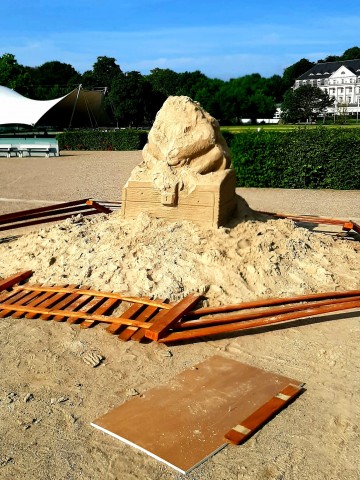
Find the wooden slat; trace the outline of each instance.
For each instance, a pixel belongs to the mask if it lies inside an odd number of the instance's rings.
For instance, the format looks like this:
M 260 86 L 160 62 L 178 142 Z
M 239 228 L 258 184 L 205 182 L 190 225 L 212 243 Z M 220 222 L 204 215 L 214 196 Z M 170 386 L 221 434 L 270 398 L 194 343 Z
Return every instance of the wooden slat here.
M 353 230 L 359 234 L 360 234 L 360 225 L 356 224 L 358 223 L 352 222 L 353 226 Z
M 11 297 L 11 296 L 16 294 L 16 292 L 12 291 L 8 292 L 10 291 L 5 290 L 1 292 L 0 293 L 0 302 L 3 302 L 7 299 L 5 298 Z
M 316 308 L 309 308 L 306 310 L 297 312 L 293 312 L 281 315 L 267 317 L 253 320 L 238 322 L 227 324 L 174 332 L 159 340 L 159 342 L 168 343 L 197 338 L 205 336 L 221 334 L 229 332 L 238 331 L 257 327 L 261 327 L 276 323 L 285 322 L 292 320 L 344 310 L 352 309 L 356 309 L 360 307 L 360 301 L 355 301 L 353 302 L 346 302 L 333 305 L 327 305 Z
M 87 313 L 99 306 L 99 304 L 103 303 L 104 299 L 103 297 L 94 297 L 85 305 L 80 307 L 79 310 L 80 311 L 84 313 Z M 67 322 L 71 324 L 75 324 L 79 322 L 83 322 L 83 319 L 80 319 L 76 317 L 72 317 L 74 318 L 69 318 L 68 317 Z
M 11 213 L 8 214 L 0 215 L 0 231 L 20 228 L 28 226 L 32 226 L 44 223 L 61 221 L 79 213 L 85 216 L 101 213 L 111 213 L 113 208 L 119 208 L 120 202 L 106 202 L 84 199 L 76 201 L 68 202 Z
M 300 295 L 291 297 L 263 299 L 236 304 L 201 308 L 194 310 L 188 313 L 187 316 L 195 316 L 220 313 L 240 310 L 244 309 L 255 308 L 292 303 L 296 303 L 304 301 L 317 300 L 332 298 L 339 298 L 351 296 L 356 296 L 360 295 L 360 290 L 350 290 L 348 291 L 343 291 L 327 292 L 321 293 Z
M 6 303 L 8 301 L 13 297 L 19 293 L 18 291 L 10 290 L 5 290 L 0 293 L 0 298 L 2 303 Z
M 257 213 L 261 213 L 267 215 L 272 216 L 283 219 L 290 219 L 294 221 L 303 222 L 322 224 L 341 225 L 347 222 L 347 220 L 337 219 L 332 218 L 320 217 L 312 215 L 296 215 L 280 213 L 276 213 L 260 211 Z
M 59 216 L 64 214 L 70 216 L 76 215 L 83 212 L 85 210 L 89 210 L 89 207 L 85 204 L 75 206 L 50 210 L 42 213 L 34 213 L 36 214 L 31 213 L 20 215 L 19 214 L 24 212 L 19 212 L 15 217 L 11 219 L 7 222 L 1 222 L 1 224 L 5 223 L 9 225 L 9 226 L 15 224 L 22 222 L 34 220 L 41 220 L 46 218 L 51 217 L 56 221 Z
M 190 310 L 194 307 L 199 300 L 200 296 L 194 294 L 190 294 L 177 304 L 170 309 L 166 314 L 156 321 L 146 333 L 145 335 L 146 337 L 156 341 L 165 335 L 169 328 L 177 322 L 181 318 Z
M 80 200 L 69 202 L 56 204 L 48 206 L 35 208 L 33 209 L 29 209 L 11 213 L 0 215 L 0 223 L 3 223 L 7 221 L 11 221 L 22 217 L 28 215 L 41 214 L 39 213 L 49 212 L 68 207 L 85 204 L 86 199 L 82 199 L 84 200 Z
M 25 289 L 31 291 L 41 290 L 42 291 L 51 291 L 61 293 L 76 293 L 88 295 L 93 296 L 101 296 L 107 298 L 113 298 L 127 302 L 132 303 L 140 303 L 146 305 L 150 305 L 169 310 L 169 309 L 173 308 L 168 304 L 154 301 L 144 297 L 133 297 L 124 295 L 119 293 L 111 292 L 103 292 L 92 290 L 87 290 L 80 288 L 76 289 L 69 287 L 62 288 L 58 287 L 34 287 L 30 285 L 26 285 L 24 286 L 14 287 L 14 290 L 23 290 Z
M 263 310 L 257 310 L 245 313 L 239 313 L 225 316 L 211 317 L 201 317 L 200 319 L 192 320 L 184 320 L 176 325 L 176 330 L 183 329 L 197 328 L 205 326 L 218 325 L 229 323 L 266 317 L 298 311 L 305 310 L 311 308 L 319 307 L 325 305 L 333 305 L 339 303 L 360 301 L 360 296 L 353 296 L 337 299 L 330 299 L 293 305 L 285 305 L 280 307 L 270 308 Z
M 120 318 L 131 319 L 133 319 L 144 307 L 144 305 L 140 304 L 133 304 L 124 312 L 120 315 Z M 114 325 L 109 325 L 106 329 L 107 332 L 111 334 L 116 334 L 120 332 L 124 327 L 123 325 L 113 324 Z
M 49 300 L 49 304 L 47 305 L 43 305 L 40 307 L 35 307 L 38 308 L 44 309 L 46 310 L 61 309 L 65 306 L 68 305 L 68 296 L 67 294 L 63 292 L 59 292 L 53 297 Z M 40 316 L 41 321 L 42 320 L 47 320 L 45 321 L 51 320 L 51 315 L 42 313 Z M 69 285 L 69 289 L 74 289 L 76 286 L 76 284 Z M 31 312 L 31 311 L 28 312 L 35 313 L 35 311 Z M 26 318 L 30 318 L 27 315 Z M 42 290 L 45 291 L 50 291 L 48 290 Z
M 136 317 L 139 321 L 148 322 L 154 315 L 158 310 L 158 307 L 148 306 Z M 126 327 L 124 331 L 123 331 L 118 335 L 118 339 L 124 341 L 128 341 L 139 329 L 136 327 Z M 161 310 L 166 312 L 168 310 Z M 161 298 L 159 301 L 162 302 Z
M 86 205 L 91 206 L 100 212 L 108 214 L 112 212 L 113 211 L 109 208 L 102 205 L 96 201 L 94 200 L 87 200 L 86 203 Z
M 22 291 L 24 292 L 18 292 L 17 294 L 6 300 L 6 302 L 1 303 L 1 305 L 0 318 L 4 318 L 11 315 L 11 314 L 17 310 L 17 309 L 14 305 L 19 306 L 17 305 L 22 305 L 25 300 L 26 302 L 26 297 L 28 297 L 30 292 L 28 292 Z
M 3 226 L 0 225 L 0 231 L 12 230 L 29 226 L 33 226 L 45 223 L 54 222 L 58 222 L 66 219 L 71 217 L 71 216 L 75 215 L 73 212 L 72 214 L 62 215 L 59 216 L 55 218 L 52 217 L 35 220 L 27 221 L 21 223 L 15 224 L 10 224 Z M 100 213 L 95 209 L 90 211 L 86 210 L 81 213 L 82 216 L 86 216 L 95 214 Z
M 29 270 L 28 271 L 20 272 L 0 281 L 0 291 L 2 291 L 10 288 L 22 281 L 30 277 L 33 273 L 33 271 Z
M 120 302 L 118 299 L 108 298 L 102 305 L 93 312 L 94 315 L 104 315 L 106 314 L 114 308 L 115 308 L 118 303 Z M 80 328 L 89 328 L 98 323 L 97 321 L 85 320 L 80 324 Z
M 37 306 L 35 305 L 34 304 L 35 301 L 35 304 L 41 294 L 40 292 L 31 292 L 30 295 L 27 296 L 22 303 L 22 305 L 31 306 Z M 24 312 L 16 311 L 11 315 L 13 319 L 22 318 L 25 314 Z
M 272 398 L 266 403 L 245 419 L 240 421 L 240 423 L 225 434 L 225 438 L 232 443 L 237 445 L 245 441 L 278 412 L 285 407 L 288 403 L 302 392 L 303 388 L 297 385 L 290 384 Z
M 49 298 L 54 296 L 55 294 L 52 292 L 44 292 L 44 293 L 39 296 L 40 297 L 35 298 L 31 304 L 32 307 L 43 306 L 44 306 L 49 299 Z M 24 314 L 25 318 L 34 318 L 34 316 L 27 316 L 30 315 L 34 315 L 32 314 Z
M 44 292 L 44 294 L 40 303 L 36 305 L 32 305 L 36 307 L 47 308 L 54 306 L 62 297 L 63 299 L 64 294 L 56 294 L 56 292 Z M 25 314 L 25 318 L 29 319 L 33 319 L 39 316 L 37 313 L 30 313 L 30 312 Z M 66 285 L 60 285 L 63 286 L 68 286 Z
M 136 330 L 131 337 L 131 340 L 141 342 L 145 340 L 145 336 L 146 330 L 142 328 Z M 159 310 L 154 316 L 142 320 L 147 322 L 150 320 L 154 323 L 161 319 L 167 312 L 167 310 Z M 152 308 L 156 308 L 154 307 L 148 307 L 148 309 Z
M 77 317 L 92 321 L 97 321 L 110 324 L 117 323 L 122 325 L 126 325 L 139 327 L 144 328 L 150 328 L 152 325 L 152 323 L 147 323 L 135 320 L 130 320 L 123 318 L 119 317 L 115 317 L 100 315 L 69 311 L 70 310 L 49 309 L 37 307 L 28 307 L 17 304 L 13 304 L 13 310 L 15 310 L 41 314 L 40 318 L 45 317 L 46 320 L 48 317 L 55 316 Z M 6 304 L 0 303 L 0 309 L 7 308 L 10 306 Z
M 68 295 L 56 308 L 61 309 L 66 308 L 67 311 L 76 311 L 76 309 L 82 306 L 90 300 L 92 300 L 90 296 L 74 293 Z M 65 315 L 56 315 L 53 319 L 54 321 L 59 322 L 65 321 L 68 317 Z M 82 290 L 86 290 L 91 287 L 86 286 L 82 286 Z

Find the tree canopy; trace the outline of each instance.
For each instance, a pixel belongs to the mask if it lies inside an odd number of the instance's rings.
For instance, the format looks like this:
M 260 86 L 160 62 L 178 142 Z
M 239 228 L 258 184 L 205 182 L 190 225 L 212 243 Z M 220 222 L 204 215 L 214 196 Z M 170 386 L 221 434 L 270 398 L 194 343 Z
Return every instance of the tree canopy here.
M 285 94 L 283 103 L 282 104 L 282 112 L 281 117 L 285 122 L 290 123 L 304 122 L 305 121 L 311 122 L 315 121 L 317 117 L 325 112 L 326 108 L 334 105 L 334 99 L 330 98 L 329 94 L 318 87 L 314 87 L 309 85 L 304 85 L 294 90 L 290 90 Z
M 14 55 L 6 52 L 0 58 L 0 85 L 7 86 L 28 97 L 41 100 L 56 98 L 69 92 L 81 83 L 84 88 L 106 88 L 107 94 L 105 105 L 117 125 L 122 126 L 134 125 L 139 126 L 151 124 L 157 112 L 167 97 L 171 95 L 186 95 L 197 101 L 212 115 L 224 124 L 240 123 L 243 118 L 254 120 L 260 118 L 272 118 L 278 105 L 284 100 L 282 108 L 287 110 L 283 117 L 297 121 L 316 116 L 326 99 L 322 98 L 319 107 L 315 107 L 310 111 L 303 106 L 297 108 L 299 114 L 294 116 L 292 105 L 300 100 L 300 93 L 294 94 L 291 89 L 296 79 L 312 67 L 315 63 L 303 58 L 286 68 L 282 76 L 276 75 L 265 79 L 258 72 L 226 81 L 208 77 L 198 70 L 193 72 L 186 71 L 179 73 L 167 68 L 154 68 L 147 76 L 137 72 L 123 72 L 114 57 L 98 56 L 91 69 L 81 74 L 69 64 L 53 60 L 36 67 L 29 67 L 19 64 Z M 327 57 L 324 61 L 360 59 L 360 47 L 351 47 L 340 56 Z M 318 91 L 315 96 L 320 97 Z

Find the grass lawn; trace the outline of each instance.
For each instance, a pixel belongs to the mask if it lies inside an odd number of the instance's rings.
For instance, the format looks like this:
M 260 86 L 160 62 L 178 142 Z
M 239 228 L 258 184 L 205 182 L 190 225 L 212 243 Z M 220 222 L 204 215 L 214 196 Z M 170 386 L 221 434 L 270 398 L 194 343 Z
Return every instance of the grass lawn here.
M 295 130 L 301 128 L 305 128 L 312 129 L 321 126 L 328 128 L 344 128 L 349 129 L 356 128 L 360 128 L 360 123 L 350 123 L 345 125 L 331 124 L 326 125 L 318 124 L 309 125 L 303 124 L 302 125 L 296 124 L 289 124 L 285 125 L 281 124 L 273 124 L 251 125 L 227 126 L 222 126 L 221 129 L 223 131 L 228 131 L 234 134 L 247 132 L 252 131 L 258 131 L 259 128 L 263 131 L 286 131 Z

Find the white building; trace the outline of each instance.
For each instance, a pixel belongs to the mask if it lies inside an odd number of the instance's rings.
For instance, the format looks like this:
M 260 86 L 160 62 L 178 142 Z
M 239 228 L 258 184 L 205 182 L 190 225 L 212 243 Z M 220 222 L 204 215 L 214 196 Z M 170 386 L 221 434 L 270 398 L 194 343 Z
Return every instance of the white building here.
M 334 106 L 327 109 L 328 114 L 334 114 L 339 113 L 339 110 L 346 111 L 347 114 L 357 114 L 360 110 L 360 59 L 354 60 L 320 63 L 316 64 L 309 70 L 299 77 L 295 82 L 294 89 L 304 85 L 316 86 L 327 92 L 335 101 Z

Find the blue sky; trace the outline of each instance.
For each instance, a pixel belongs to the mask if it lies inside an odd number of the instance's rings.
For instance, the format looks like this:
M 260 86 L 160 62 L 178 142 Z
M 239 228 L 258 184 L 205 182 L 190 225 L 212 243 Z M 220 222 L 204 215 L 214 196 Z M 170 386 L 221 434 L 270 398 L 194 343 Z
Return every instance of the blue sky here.
M 169 68 L 178 72 L 200 70 L 208 76 L 225 79 L 233 78 L 257 72 L 266 77 L 276 74 L 282 75 L 284 68 L 303 58 L 315 61 L 328 55 L 338 55 L 348 48 L 360 45 L 358 30 L 360 22 L 360 8 L 358 0 L 337 1 L 333 0 L 235 0 L 34 0 L 1 0 L 0 54 L 13 53 L 20 64 L 36 67 L 47 61 L 56 60 L 71 64 L 80 72 L 90 69 L 98 56 L 114 57 L 124 71 L 136 70 L 146 75 L 153 68 Z

